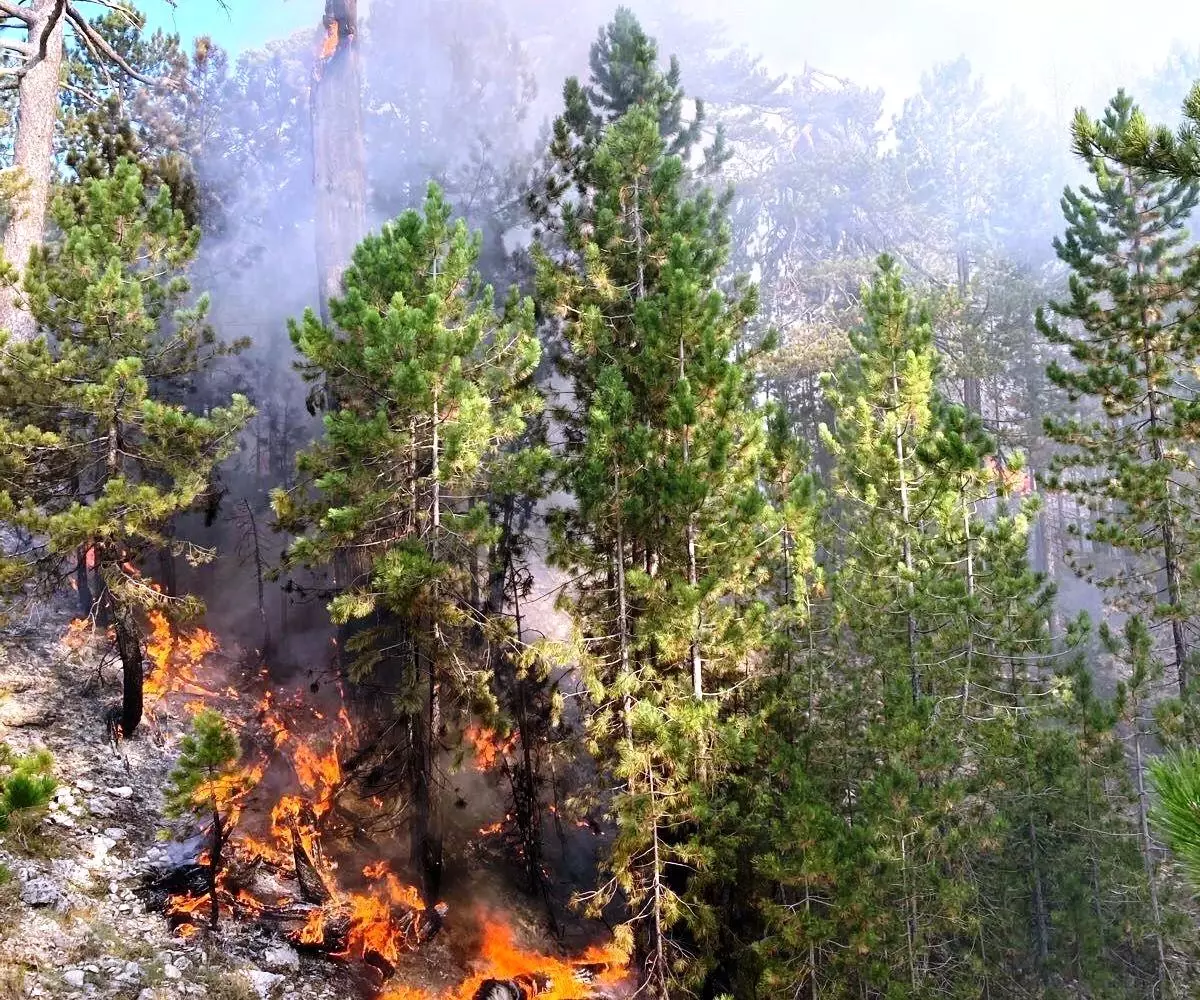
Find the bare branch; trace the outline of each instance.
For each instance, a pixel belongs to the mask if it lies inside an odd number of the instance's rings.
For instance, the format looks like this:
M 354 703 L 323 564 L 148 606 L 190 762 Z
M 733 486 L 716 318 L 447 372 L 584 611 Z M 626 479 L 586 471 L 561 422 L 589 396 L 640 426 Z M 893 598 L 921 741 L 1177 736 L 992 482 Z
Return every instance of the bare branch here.
M 15 39 L 8 39 L 0 38 L 0 50 L 14 51 L 28 57 L 33 56 L 33 47 L 28 41 L 19 41 Z
M 124 17 L 128 24 L 139 29 L 144 27 L 145 18 L 139 14 L 136 10 L 128 5 L 117 0 L 79 0 L 85 2 L 95 3 Z
M 8 17 L 16 18 L 27 25 L 33 24 L 33 15 L 31 11 L 18 5 L 10 0 L 0 0 L 0 13 Z
M 171 83 L 166 80 L 157 80 L 147 76 L 134 69 L 88 22 L 70 3 L 62 0 L 62 5 L 66 6 L 66 13 L 78 35 L 86 40 L 130 78 L 151 86 L 161 85 L 170 87 Z

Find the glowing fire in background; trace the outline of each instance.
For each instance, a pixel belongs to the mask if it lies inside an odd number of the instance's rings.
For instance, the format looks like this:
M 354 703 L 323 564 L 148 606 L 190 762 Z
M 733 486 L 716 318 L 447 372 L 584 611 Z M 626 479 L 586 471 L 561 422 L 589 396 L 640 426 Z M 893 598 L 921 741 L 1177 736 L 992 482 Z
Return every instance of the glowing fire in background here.
M 514 733 L 504 740 L 500 740 L 493 729 L 470 725 L 464 735 L 474 750 L 477 768 L 481 771 L 490 771 L 505 763 L 507 755 L 513 751 L 518 741 L 518 734 Z

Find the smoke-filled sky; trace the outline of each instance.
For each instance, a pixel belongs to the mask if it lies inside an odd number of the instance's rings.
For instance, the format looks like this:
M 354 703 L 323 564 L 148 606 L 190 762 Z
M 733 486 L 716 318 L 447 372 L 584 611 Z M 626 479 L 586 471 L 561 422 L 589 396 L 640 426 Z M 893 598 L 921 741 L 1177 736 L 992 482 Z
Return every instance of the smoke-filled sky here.
M 993 91 L 1002 93 L 1019 86 L 1040 107 L 1061 121 L 1079 103 L 1103 102 L 1120 83 L 1129 83 L 1165 61 L 1173 44 L 1200 48 L 1200 5 L 1171 0 L 1139 3 L 1132 25 L 1129 5 L 1119 0 L 1012 0 L 999 4 L 976 0 L 849 0 L 837 4 L 814 0 L 690 0 L 691 11 L 730 22 L 730 39 L 765 55 L 775 70 L 797 70 L 806 62 L 861 83 L 885 88 L 891 111 L 933 63 L 966 54 Z M 214 0 L 182 0 L 174 10 L 163 0 L 148 0 L 152 22 L 190 37 L 207 32 L 234 53 L 319 22 L 324 0 L 231 0 L 228 13 Z M 643 14 L 654 7 L 653 0 L 625 0 Z M 530 5 L 551 4 L 561 8 L 561 0 L 526 0 Z

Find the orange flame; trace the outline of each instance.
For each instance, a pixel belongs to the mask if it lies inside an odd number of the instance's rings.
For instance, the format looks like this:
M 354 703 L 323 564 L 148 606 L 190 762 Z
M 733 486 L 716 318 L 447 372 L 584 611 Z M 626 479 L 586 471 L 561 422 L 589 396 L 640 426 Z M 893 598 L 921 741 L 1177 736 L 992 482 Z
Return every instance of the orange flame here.
M 476 760 L 476 766 L 479 771 L 488 771 L 494 769 L 515 746 L 519 737 L 515 732 L 503 741 L 498 738 L 495 730 L 472 725 L 467 728 L 464 735 L 473 747 Z
M 148 614 L 150 633 L 145 645 L 146 654 L 151 662 L 151 670 L 145 682 L 145 693 L 150 699 L 159 700 L 168 694 L 181 693 L 216 699 L 217 693 L 200 682 L 197 673 L 208 656 L 217 650 L 218 646 L 212 633 L 200 627 L 176 634 L 166 616 L 160 609 L 152 609 Z M 237 693 L 228 688 L 223 694 L 236 700 Z M 194 701 L 188 708 L 205 707 Z
M 338 46 L 340 34 L 339 25 L 336 19 L 330 18 L 326 28 L 326 33 L 323 39 L 319 54 L 320 60 L 327 60 L 335 54 Z
M 628 957 L 613 944 L 605 948 L 591 948 L 582 957 L 570 961 L 524 950 L 517 946 L 511 928 L 493 917 L 484 917 L 480 971 L 463 982 L 454 993 L 447 995 L 455 1000 L 471 1000 L 486 979 L 531 979 L 531 993 L 543 1000 L 570 1000 L 580 995 L 580 984 L 577 978 L 577 967 L 582 964 L 594 964 L 607 966 L 597 977 L 598 982 L 616 984 L 628 976 Z

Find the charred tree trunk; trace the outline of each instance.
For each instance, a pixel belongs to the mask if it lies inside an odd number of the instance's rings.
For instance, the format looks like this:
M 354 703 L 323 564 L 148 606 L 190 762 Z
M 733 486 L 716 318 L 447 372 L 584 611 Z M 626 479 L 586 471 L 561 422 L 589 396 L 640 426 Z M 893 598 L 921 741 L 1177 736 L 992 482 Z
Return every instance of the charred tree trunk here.
M 211 855 L 209 867 L 210 926 L 215 931 L 219 925 L 218 878 L 222 864 L 222 851 L 225 833 L 221 817 L 218 810 L 212 810 L 213 830 Z
M 75 578 L 79 610 L 82 617 L 88 617 L 93 613 L 94 600 L 90 584 L 88 569 L 88 546 L 81 546 L 77 549 Z
M 316 247 L 322 319 L 330 322 L 328 301 L 341 292 L 341 277 L 366 229 L 366 175 L 361 92 L 362 78 L 358 40 L 357 0 L 326 0 L 324 22 L 326 37 L 310 95 L 314 149 L 314 182 L 316 190 Z
M 126 739 L 130 739 L 142 719 L 144 704 L 144 664 L 140 633 L 132 612 L 129 608 L 117 606 L 111 609 L 115 635 L 122 666 L 123 687 L 121 713 L 121 736 Z
M 57 120 L 66 0 L 34 0 L 29 12 L 28 37 L 32 52 L 28 66 L 18 85 L 18 122 L 13 161 L 25 184 L 4 237 L 4 257 L 16 272 L 14 285 L 19 288 L 31 251 L 43 242 L 53 174 L 53 141 Z M 36 323 L 24 306 L 23 295 L 11 289 L 0 296 L 0 328 L 10 331 L 16 341 L 31 341 L 36 334 Z

